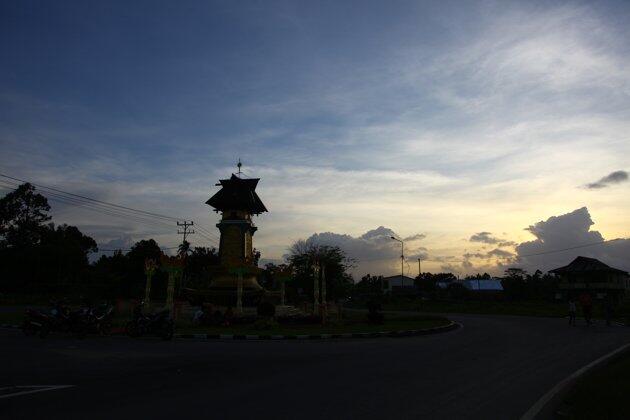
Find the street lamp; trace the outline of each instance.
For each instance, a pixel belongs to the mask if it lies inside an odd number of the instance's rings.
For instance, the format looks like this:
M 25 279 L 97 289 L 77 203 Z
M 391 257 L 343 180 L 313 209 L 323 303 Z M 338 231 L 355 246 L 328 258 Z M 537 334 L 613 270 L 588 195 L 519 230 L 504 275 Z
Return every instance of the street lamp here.
M 393 236 L 390 238 L 401 243 L 401 288 L 404 288 L 404 241 L 397 238 Z

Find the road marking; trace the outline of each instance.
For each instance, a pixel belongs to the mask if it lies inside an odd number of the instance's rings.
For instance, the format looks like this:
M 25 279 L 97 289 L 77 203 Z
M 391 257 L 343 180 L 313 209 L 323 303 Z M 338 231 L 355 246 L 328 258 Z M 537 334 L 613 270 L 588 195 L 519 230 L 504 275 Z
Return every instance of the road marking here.
M 55 390 L 67 388 L 74 387 L 74 385 L 27 385 L 23 386 L 6 387 L 0 388 L 0 393 L 8 391 L 9 393 L 2 395 L 0 395 L 0 399 L 14 397 L 29 394 L 35 393 Z M 15 390 L 16 392 L 9 392 L 12 390 Z
M 588 371 L 601 363 L 622 352 L 629 348 L 630 348 L 630 344 L 625 344 L 617 349 L 597 359 L 576 371 L 572 374 L 557 384 L 534 404 L 530 408 L 521 418 L 520 420 L 534 420 L 538 415 L 552 399 L 554 397 L 566 387 Z

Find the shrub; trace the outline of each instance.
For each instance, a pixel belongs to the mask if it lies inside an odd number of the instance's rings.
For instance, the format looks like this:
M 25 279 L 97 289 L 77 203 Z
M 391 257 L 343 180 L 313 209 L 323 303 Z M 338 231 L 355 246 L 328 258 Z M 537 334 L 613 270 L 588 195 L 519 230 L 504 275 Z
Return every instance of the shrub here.
M 378 302 L 374 301 L 367 302 L 368 314 L 368 322 L 372 324 L 382 324 L 384 320 L 384 316 L 381 312 L 381 306 Z
M 275 305 L 269 302 L 262 302 L 258 305 L 257 310 L 257 312 L 258 316 L 268 318 L 274 317 L 276 312 Z
M 265 319 L 260 319 L 256 321 L 253 325 L 254 330 L 270 330 L 278 326 L 277 322 L 271 318 L 263 318 Z

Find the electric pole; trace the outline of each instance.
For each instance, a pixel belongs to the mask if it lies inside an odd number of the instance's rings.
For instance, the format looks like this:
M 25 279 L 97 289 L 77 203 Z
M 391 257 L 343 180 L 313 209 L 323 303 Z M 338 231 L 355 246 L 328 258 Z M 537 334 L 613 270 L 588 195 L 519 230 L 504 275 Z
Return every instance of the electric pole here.
M 196 232 L 193 230 L 189 230 L 189 227 L 193 226 L 194 222 L 193 221 L 187 222 L 188 221 L 179 222 L 178 220 L 177 225 L 183 227 L 183 231 L 178 230 L 178 234 L 182 234 L 183 236 L 183 243 L 187 243 L 186 242 L 187 235 L 193 234 Z

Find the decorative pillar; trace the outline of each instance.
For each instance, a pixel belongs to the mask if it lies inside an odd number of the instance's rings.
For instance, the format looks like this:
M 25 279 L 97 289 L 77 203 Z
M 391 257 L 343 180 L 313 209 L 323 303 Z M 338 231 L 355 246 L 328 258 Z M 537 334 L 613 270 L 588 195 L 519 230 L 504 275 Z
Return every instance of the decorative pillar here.
M 145 273 L 147 278 L 146 282 L 144 302 L 147 307 L 150 303 L 150 294 L 153 274 L 154 274 L 157 267 L 156 262 L 152 259 L 147 258 L 145 261 Z
M 237 294 L 236 309 L 236 313 L 240 315 L 241 315 L 243 311 L 242 306 L 243 284 L 243 270 L 239 270 L 238 276 L 237 287 Z
M 325 267 L 325 265 L 322 265 L 321 270 L 321 296 L 322 304 L 321 309 L 322 323 L 324 323 L 325 325 L 327 314 L 327 309 L 326 290 Z
M 276 277 L 280 282 L 281 304 L 283 306 L 285 306 L 285 284 L 286 282 L 291 280 L 292 276 L 292 267 L 288 266 L 290 267 L 288 267 L 277 272 Z
M 313 311 L 314 314 L 317 314 L 319 310 L 319 265 L 318 261 L 316 261 L 313 267 L 314 274 L 313 276 L 314 280 L 313 287 L 314 288 L 313 293 L 314 296 Z
M 174 293 L 176 280 L 181 276 L 184 264 L 184 260 L 178 257 L 172 257 L 162 256 L 162 265 L 163 269 L 167 271 L 168 275 L 167 295 L 166 302 L 166 307 L 174 316 L 174 309 L 173 305 L 174 299 Z
M 230 269 L 229 273 L 237 276 L 236 293 L 236 311 L 235 311 L 238 315 L 242 315 L 243 311 L 243 286 L 244 280 L 243 276 L 246 274 L 250 274 L 254 272 L 254 268 L 246 264 L 249 262 L 245 260 L 245 263 L 236 266 Z

